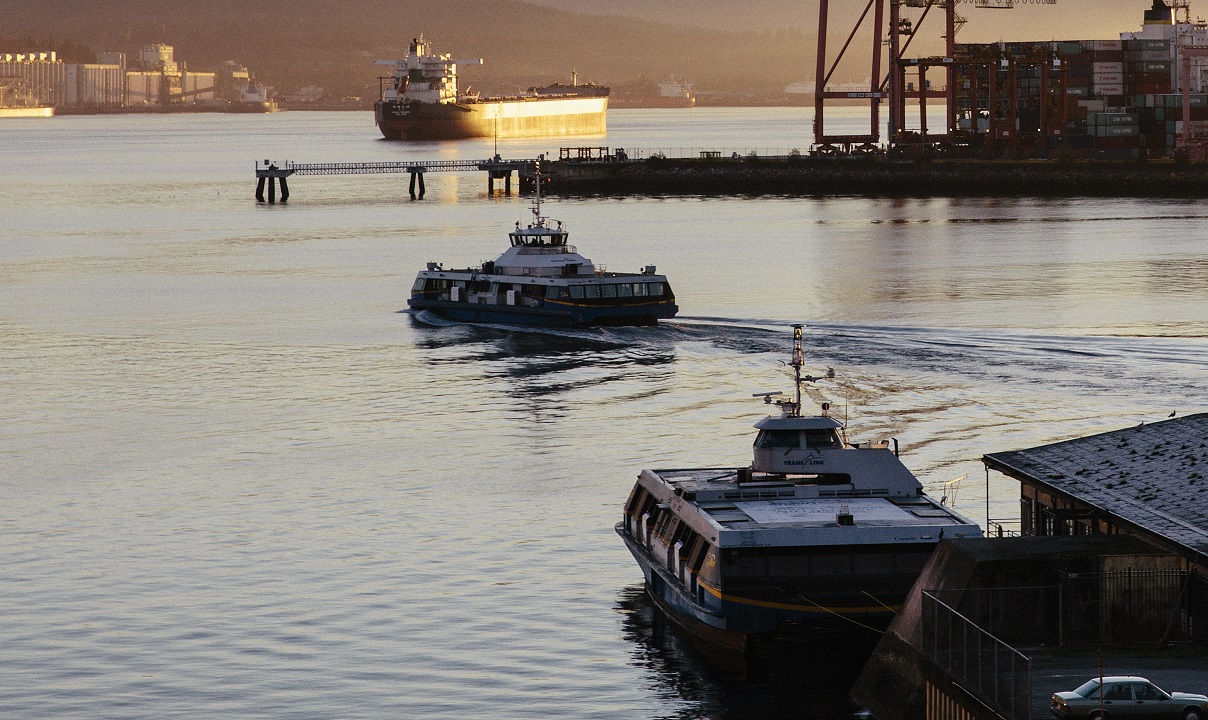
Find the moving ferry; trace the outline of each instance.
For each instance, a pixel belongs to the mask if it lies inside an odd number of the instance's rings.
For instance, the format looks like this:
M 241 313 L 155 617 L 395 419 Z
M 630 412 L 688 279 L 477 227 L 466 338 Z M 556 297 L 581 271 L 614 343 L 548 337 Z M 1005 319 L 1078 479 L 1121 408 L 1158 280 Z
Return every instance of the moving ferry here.
M 426 311 L 454 321 L 552 326 L 592 326 L 655 325 L 659 319 L 673 318 L 679 309 L 666 277 L 657 273 L 653 264 L 636 273 L 609 272 L 597 267 L 568 243 L 568 233 L 561 221 L 553 221 L 541 215 L 540 174 L 532 210 L 535 220 L 523 229 L 518 221 L 510 234 L 510 247 L 500 256 L 477 267 L 445 270 L 439 263 L 431 263 L 417 275 L 408 303 L 413 311 Z
M 628 498 L 616 530 L 644 572 L 646 591 L 668 617 L 717 649 L 752 657 L 784 651 L 820 659 L 827 667 L 848 660 L 859 670 L 941 539 L 981 537 L 980 527 L 944 504 L 930 498 L 887 441 L 858 444 L 847 440 L 846 427 L 829 415 L 826 402 L 818 416 L 801 415 L 801 383 L 834 377 L 832 369 L 824 378 L 803 377 L 802 325 L 794 325 L 793 367 L 796 389 L 792 400 L 775 400 L 782 414 L 757 421 L 752 463 L 744 467 L 642 470 Z M 762 395 L 769 404 L 780 392 Z

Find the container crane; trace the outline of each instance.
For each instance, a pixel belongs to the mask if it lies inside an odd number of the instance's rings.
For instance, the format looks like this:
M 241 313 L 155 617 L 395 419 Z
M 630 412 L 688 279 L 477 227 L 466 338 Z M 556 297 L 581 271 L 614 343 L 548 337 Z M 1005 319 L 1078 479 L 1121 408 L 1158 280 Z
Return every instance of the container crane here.
M 945 136 L 957 128 L 956 86 L 955 77 L 958 61 L 955 51 L 955 36 L 967 20 L 955 12 L 956 0 L 869 0 L 833 62 L 827 66 L 828 0 L 820 0 L 814 122 L 815 150 L 819 154 L 872 152 L 878 146 L 880 139 L 879 113 L 881 101 L 888 100 L 888 141 L 890 145 L 903 144 L 908 136 L 929 146 L 926 105 L 928 99 L 942 100 L 947 104 Z M 871 13 L 872 19 L 870 65 L 872 79 L 868 90 L 850 91 L 827 90 L 827 86 L 837 66 L 851 46 L 853 39 Z M 867 99 L 870 104 L 870 124 L 868 134 L 832 135 L 825 132 L 825 101 L 837 99 Z M 907 58 L 906 53 L 934 8 L 943 13 L 945 50 L 942 56 Z M 921 126 L 917 135 L 906 133 L 905 111 L 908 100 L 919 100 Z M 1013 9 L 1017 0 L 974 0 L 973 7 L 987 9 Z M 936 67 L 944 69 L 945 85 L 944 90 L 932 90 L 926 72 Z M 918 75 L 917 89 L 906 82 L 907 69 L 913 69 Z M 903 15 L 903 7 L 922 10 L 917 19 L 911 20 Z M 882 48 L 888 44 L 888 72 L 882 76 Z M 1050 63 L 1041 71 L 1046 75 L 1058 66 Z M 885 32 L 885 4 L 888 3 L 888 26 Z M 1047 129 L 1047 115 L 1040 125 Z

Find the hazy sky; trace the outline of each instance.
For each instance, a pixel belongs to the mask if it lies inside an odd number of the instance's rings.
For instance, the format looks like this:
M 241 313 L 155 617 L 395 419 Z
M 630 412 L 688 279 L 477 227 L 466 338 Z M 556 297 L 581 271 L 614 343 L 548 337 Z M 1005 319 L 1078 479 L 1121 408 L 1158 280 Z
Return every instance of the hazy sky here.
M 958 0 L 957 12 L 969 21 L 957 37 L 958 42 L 986 42 L 1002 40 L 1087 39 L 1115 39 L 1121 32 L 1139 29 L 1144 11 L 1151 7 L 1153 0 L 1058 0 L 1052 5 L 1035 4 L 1037 0 L 1016 0 L 1019 4 L 1011 10 L 994 10 L 974 7 L 971 1 Z M 730 29 L 774 30 L 779 28 L 812 29 L 817 25 L 817 0 L 745 0 L 739 4 L 731 0 L 613 0 L 604 11 L 597 0 L 530 0 L 546 5 L 579 12 L 621 14 L 676 23 L 690 23 L 703 26 Z M 858 0 L 832 0 L 829 4 L 831 18 L 850 17 L 848 28 L 865 4 Z M 1208 14 L 1208 3 L 1203 11 Z

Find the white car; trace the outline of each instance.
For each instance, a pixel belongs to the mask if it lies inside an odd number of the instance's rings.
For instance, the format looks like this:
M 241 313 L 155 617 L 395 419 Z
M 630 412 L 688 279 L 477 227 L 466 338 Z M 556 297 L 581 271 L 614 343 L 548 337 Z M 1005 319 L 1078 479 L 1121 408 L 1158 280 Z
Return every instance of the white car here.
M 1051 711 L 1060 720 L 1099 720 L 1208 720 L 1208 696 L 1181 692 L 1168 693 L 1144 678 L 1132 676 L 1111 676 L 1091 679 L 1073 691 L 1053 693 Z

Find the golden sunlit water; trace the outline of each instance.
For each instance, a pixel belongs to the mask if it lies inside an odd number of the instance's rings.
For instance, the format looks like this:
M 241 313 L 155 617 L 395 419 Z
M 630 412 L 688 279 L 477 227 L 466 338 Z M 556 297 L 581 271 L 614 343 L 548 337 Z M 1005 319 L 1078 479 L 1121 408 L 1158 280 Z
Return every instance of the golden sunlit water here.
M 748 463 L 753 425 L 767 410 L 751 393 L 788 389 L 789 323 L 806 321 L 807 362 L 840 378 L 810 389 L 812 401 L 831 400 L 859 440 L 894 436 L 931 493 L 964 474 L 956 506 L 978 521 L 1017 515 L 1017 486 L 982 472 L 980 456 L 1208 409 L 1208 203 L 1121 199 L 550 198 L 546 213 L 565 222 L 581 253 L 614 270 L 656 264 L 675 288 L 682 315 L 656 328 L 558 331 L 457 325 L 401 312 L 415 272 L 429 261 L 476 264 L 503 251 L 507 227 L 527 217 L 527 198 L 488 196 L 483 175 L 428 175 L 425 201 L 406 200 L 406 176 L 292 177 L 289 205 L 256 205 L 253 162 L 489 158 L 493 140 L 414 144 L 380 141 L 369 113 L 284 113 L 269 115 L 80 116 L 3 124 L 0 220 L 0 570 L 0 716 L 28 718 L 381 718 L 850 717 L 844 701 L 741 681 L 710 668 L 654 616 L 640 594 L 641 574 L 611 529 L 641 468 Z M 688 111 L 612 111 L 606 138 L 499 142 L 503 157 L 529 157 L 567 144 L 638 148 L 808 148 L 810 125 L 805 109 L 696 109 Z

